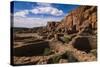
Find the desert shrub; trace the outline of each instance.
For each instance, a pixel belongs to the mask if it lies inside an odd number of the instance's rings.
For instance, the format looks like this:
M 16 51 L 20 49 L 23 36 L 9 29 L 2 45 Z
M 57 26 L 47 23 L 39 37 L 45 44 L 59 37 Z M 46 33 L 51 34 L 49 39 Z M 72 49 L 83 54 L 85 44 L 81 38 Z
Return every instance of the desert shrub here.
M 64 41 L 65 43 L 69 43 L 70 39 L 71 41 L 71 36 L 65 35 L 64 36 Z
M 54 56 L 52 59 L 53 64 L 54 63 L 58 63 L 62 56 Z
M 97 49 L 94 49 L 89 52 L 93 54 L 93 55 L 97 57 Z
M 60 60 L 62 56 L 60 55 L 56 56 L 54 56 L 49 59 L 47 63 L 49 64 L 58 63 L 59 63 L 59 59 Z
M 70 62 L 77 62 L 78 61 L 72 54 L 72 52 L 68 51 L 66 51 L 62 56 L 63 59 L 67 59 L 69 63 Z
M 69 63 L 70 62 L 77 62 L 78 60 L 73 56 L 72 52 L 68 52 L 67 50 L 66 55 Z
M 62 59 L 68 59 L 68 55 L 66 51 L 63 55 L 62 53 Z
M 44 55 L 50 55 L 52 52 L 50 48 L 45 48 L 44 51 Z

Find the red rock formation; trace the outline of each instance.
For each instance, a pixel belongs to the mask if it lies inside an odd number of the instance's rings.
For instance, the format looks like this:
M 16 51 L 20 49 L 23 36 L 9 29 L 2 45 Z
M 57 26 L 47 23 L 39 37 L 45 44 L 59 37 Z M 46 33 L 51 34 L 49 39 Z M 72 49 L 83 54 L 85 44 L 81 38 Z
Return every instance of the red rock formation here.
M 59 22 L 55 22 L 54 20 L 54 22 L 52 21 L 50 22 L 47 23 L 47 29 L 50 31 L 56 30 L 54 29 L 58 26 Z
M 74 31 L 80 31 L 81 25 L 83 25 L 84 24 L 84 26 L 88 23 L 89 24 L 92 26 L 92 29 L 96 29 L 97 25 L 96 25 L 97 23 L 96 22 L 97 22 L 97 7 L 95 6 L 92 7 L 92 6 L 81 6 L 69 13 L 70 14 L 64 18 L 61 25 L 64 25 L 64 27 L 66 27 L 67 28 L 67 30 L 74 32 Z M 86 20 L 89 22 L 85 23 Z M 85 23 L 85 24 L 84 23 Z
M 87 28 L 88 27 L 92 27 L 90 28 L 94 30 L 95 29 L 97 29 L 97 7 L 95 6 L 79 6 L 78 8 L 72 11 L 66 16 L 65 16 L 63 20 L 62 18 L 62 20 L 59 24 L 56 22 L 50 22 L 47 24 L 49 31 L 51 28 L 55 30 L 60 30 L 60 29 L 63 31 L 67 31 L 69 33 L 74 33 L 78 32 L 83 28 L 81 26 L 87 27 L 86 26 L 84 26 L 88 24 Z M 64 30 L 62 30 L 63 28 Z

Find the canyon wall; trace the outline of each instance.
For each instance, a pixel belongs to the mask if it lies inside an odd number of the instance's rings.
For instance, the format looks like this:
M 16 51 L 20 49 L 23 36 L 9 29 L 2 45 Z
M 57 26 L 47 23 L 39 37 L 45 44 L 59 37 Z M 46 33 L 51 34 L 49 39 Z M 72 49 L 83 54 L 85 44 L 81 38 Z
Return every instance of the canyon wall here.
M 68 14 L 68 15 L 63 18 L 65 19 L 62 19 L 59 23 L 57 22 L 48 22 L 47 27 L 48 30 L 52 30 L 51 29 L 56 31 L 65 32 L 70 33 L 68 34 L 76 33 L 80 31 L 81 31 L 81 30 L 86 28 L 87 31 L 91 33 L 92 32 L 96 30 L 97 28 L 97 6 L 79 6 L 78 8 L 74 10 L 69 13 Z

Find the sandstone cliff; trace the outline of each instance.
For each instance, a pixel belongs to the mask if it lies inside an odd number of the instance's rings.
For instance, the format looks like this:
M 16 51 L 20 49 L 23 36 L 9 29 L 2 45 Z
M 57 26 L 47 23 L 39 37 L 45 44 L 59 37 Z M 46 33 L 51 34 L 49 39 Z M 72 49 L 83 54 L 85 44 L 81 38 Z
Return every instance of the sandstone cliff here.
M 76 33 L 83 29 L 84 28 L 86 28 L 88 32 L 91 32 L 89 33 L 94 32 L 92 31 L 97 29 L 97 7 L 95 6 L 79 6 L 78 8 L 74 10 L 69 13 L 68 14 L 68 15 L 63 18 L 65 19 L 62 19 L 59 23 L 57 22 L 51 22 L 50 24 L 50 21 L 47 25 L 47 27 L 50 31 L 50 29 L 57 31 L 64 32 L 70 33 L 68 34 Z

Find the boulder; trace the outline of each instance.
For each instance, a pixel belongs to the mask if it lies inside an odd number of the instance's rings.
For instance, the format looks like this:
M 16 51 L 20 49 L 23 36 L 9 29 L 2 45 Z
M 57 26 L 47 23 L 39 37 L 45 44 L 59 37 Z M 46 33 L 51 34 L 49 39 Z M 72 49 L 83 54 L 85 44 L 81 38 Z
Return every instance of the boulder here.
M 78 36 L 74 38 L 73 38 L 71 42 L 69 43 L 73 45 L 73 47 L 79 50 L 87 52 L 90 52 L 90 50 L 95 49 L 97 49 L 97 38 L 94 36 Z

